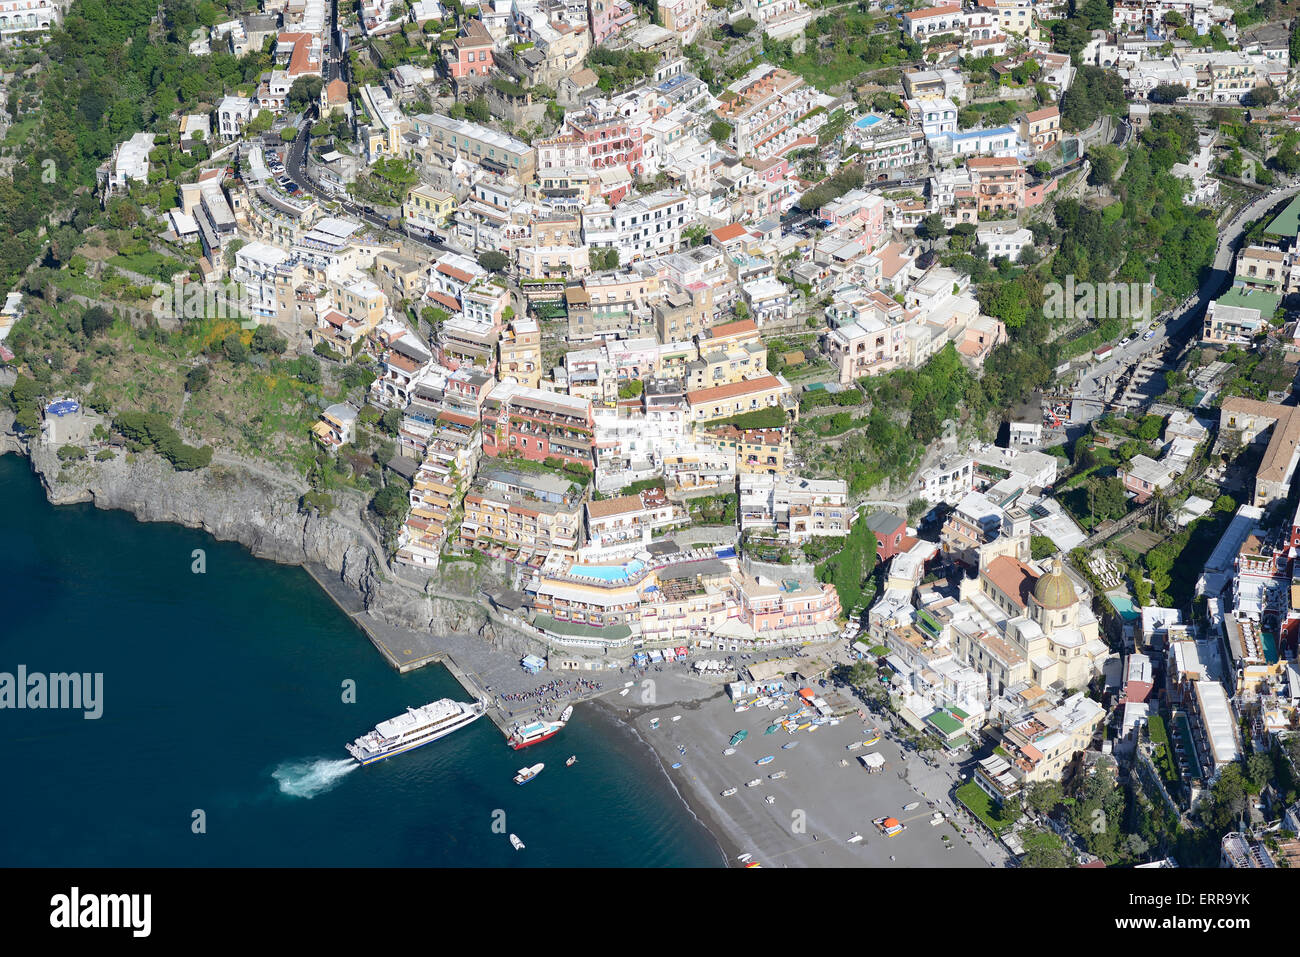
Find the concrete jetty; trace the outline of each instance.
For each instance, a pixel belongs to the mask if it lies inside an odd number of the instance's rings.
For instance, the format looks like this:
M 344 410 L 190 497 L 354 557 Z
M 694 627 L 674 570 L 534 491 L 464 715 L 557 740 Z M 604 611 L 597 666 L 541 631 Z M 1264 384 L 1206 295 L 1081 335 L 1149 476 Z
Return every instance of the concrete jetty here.
M 556 710 L 605 693 L 606 689 L 572 696 L 565 701 L 549 702 L 543 709 L 521 702 L 513 710 L 501 701 L 502 694 L 528 693 L 547 681 L 581 677 L 578 673 L 552 672 L 542 681 L 522 671 L 517 661 L 492 648 L 477 635 L 436 635 L 396 627 L 375 618 L 367 611 L 360 595 L 327 569 L 307 564 L 306 571 L 345 614 L 352 619 L 389 663 L 402 674 L 433 664 L 441 664 L 461 685 L 471 698 L 489 701 L 487 715 L 505 736 L 516 723 L 532 721 L 544 710 Z

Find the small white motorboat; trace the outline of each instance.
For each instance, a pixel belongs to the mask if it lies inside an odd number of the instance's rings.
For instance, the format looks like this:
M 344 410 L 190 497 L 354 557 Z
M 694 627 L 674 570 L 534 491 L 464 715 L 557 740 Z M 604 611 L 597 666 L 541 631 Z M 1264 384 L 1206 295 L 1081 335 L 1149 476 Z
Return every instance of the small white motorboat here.
M 731 796 L 737 793 L 738 789 L 734 786 L 728 788 L 721 792 L 721 796 L 728 797 L 726 796 Z
M 732 755 L 736 753 L 736 749 L 733 747 L 729 747 L 723 751 L 724 755 L 728 756 Z
M 544 768 L 544 764 L 539 763 L 532 766 L 520 769 L 514 778 L 515 783 L 521 785 L 527 783 L 536 777 Z
M 748 782 L 744 785 L 748 788 L 752 788 L 761 785 L 763 779 L 759 778 L 756 778 Z
M 680 720 L 682 716 L 680 714 L 672 716 L 671 721 L 676 722 Z
M 565 762 L 567 767 L 570 767 L 577 763 L 576 755 L 571 755 Z
M 509 837 L 510 842 L 515 850 L 522 850 L 526 847 L 523 841 L 515 834 L 511 833 Z
M 629 692 L 629 688 L 623 688 L 618 692 L 620 696 L 627 696 Z
M 851 837 L 847 839 L 847 843 L 860 843 L 863 839 L 862 835 L 858 832 L 854 832 Z

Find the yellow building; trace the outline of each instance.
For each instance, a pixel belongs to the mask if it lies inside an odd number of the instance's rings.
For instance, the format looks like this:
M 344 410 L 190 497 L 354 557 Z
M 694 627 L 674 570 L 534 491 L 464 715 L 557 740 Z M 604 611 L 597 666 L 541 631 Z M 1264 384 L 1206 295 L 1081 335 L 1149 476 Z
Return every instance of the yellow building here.
M 437 189 L 422 183 L 411 189 L 403 206 L 403 218 L 409 226 L 427 231 L 432 231 L 444 225 L 453 215 L 457 207 L 455 196 L 449 192 Z

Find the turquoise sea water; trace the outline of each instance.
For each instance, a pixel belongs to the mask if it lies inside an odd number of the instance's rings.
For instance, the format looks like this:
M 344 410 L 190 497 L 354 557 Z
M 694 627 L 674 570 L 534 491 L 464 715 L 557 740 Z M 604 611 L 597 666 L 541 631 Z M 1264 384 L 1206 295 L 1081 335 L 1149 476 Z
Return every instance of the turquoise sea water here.
M 717 844 L 683 806 L 653 759 L 627 732 L 583 705 L 557 738 L 522 753 L 512 752 L 486 718 L 427 747 L 366 768 L 354 767 L 342 746 L 384 719 L 441 696 L 467 698 L 457 682 L 438 666 L 401 676 L 386 665 L 362 633 L 301 570 L 253 559 L 244 548 L 177 526 L 139 523 L 125 513 L 100 511 L 86 505 L 51 508 L 23 458 L 0 455 L 0 673 L 102 672 L 102 718 L 87 721 L 80 711 L 0 709 L 0 756 L 6 779 L 0 791 L 0 865 L 72 866 L 384 865 L 389 866 L 721 866 Z M 519 767 L 542 760 L 547 770 L 524 788 L 510 780 Z M 206 574 L 192 572 L 194 549 L 205 551 Z M 357 703 L 343 702 L 343 683 L 355 682 Z M 518 833 L 528 848 L 514 852 L 506 833 Z M 193 833 L 198 810 L 207 833 Z M 580 757 L 572 769 L 563 765 L 570 752 Z

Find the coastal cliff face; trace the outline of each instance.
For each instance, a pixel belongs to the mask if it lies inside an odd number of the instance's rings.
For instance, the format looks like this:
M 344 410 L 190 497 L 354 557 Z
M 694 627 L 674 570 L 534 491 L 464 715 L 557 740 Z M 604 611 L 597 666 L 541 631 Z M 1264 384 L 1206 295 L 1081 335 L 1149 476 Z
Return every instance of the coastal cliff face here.
M 93 503 L 97 508 L 126 510 L 142 521 L 173 523 L 204 530 L 218 540 L 239 542 L 258 557 L 282 563 L 325 567 L 359 595 L 367 612 L 387 624 L 437 635 L 476 633 L 494 645 L 514 645 L 490 621 L 471 580 L 460 581 L 454 576 L 439 582 L 465 594 L 464 599 L 426 593 L 417 586 L 391 578 L 367 542 L 370 536 L 353 516 L 349 522 L 342 507 L 327 515 L 299 510 L 298 501 L 303 489 L 241 465 L 217 464 L 192 472 L 178 472 L 152 452 L 127 456 L 121 449 L 111 461 L 63 464 L 53 449 L 38 443 L 27 449 L 10 435 L 4 447 L 27 455 L 52 504 Z

